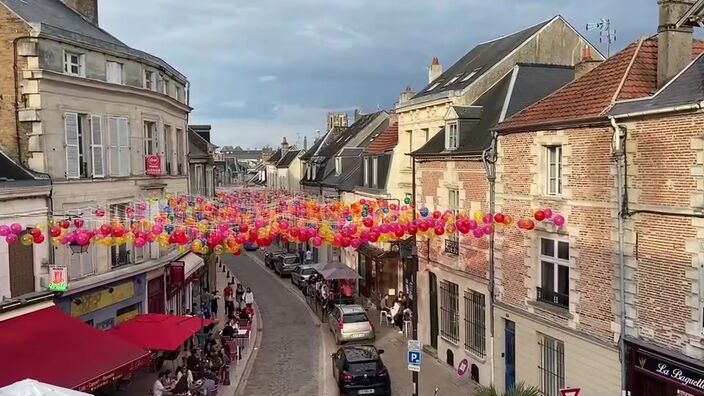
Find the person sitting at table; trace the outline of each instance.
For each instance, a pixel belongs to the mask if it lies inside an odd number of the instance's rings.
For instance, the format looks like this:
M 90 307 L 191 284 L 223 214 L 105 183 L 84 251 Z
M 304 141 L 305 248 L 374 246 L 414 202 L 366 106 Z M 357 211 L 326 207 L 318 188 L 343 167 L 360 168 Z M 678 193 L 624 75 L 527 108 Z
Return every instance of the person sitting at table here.
M 192 372 L 190 377 L 190 384 L 189 382 L 189 376 L 190 370 L 188 370 L 186 366 L 181 366 L 177 368 L 177 378 L 175 383 L 171 391 L 174 395 L 184 395 L 188 393 L 190 389 L 190 385 L 193 381 Z
M 390 313 L 389 299 L 389 295 L 387 293 L 382 299 L 380 302 L 380 310 L 385 312 Z
M 254 316 L 254 307 L 252 306 L 247 306 L 244 311 L 247 313 L 250 319 Z
M 159 376 L 153 385 L 152 390 L 152 396 L 165 396 L 170 394 L 169 391 L 171 391 L 173 387 L 171 386 L 169 376 L 170 378 L 171 370 L 166 370 L 159 373 Z
M 249 320 L 250 318 L 250 317 L 246 310 L 240 310 L 238 315 L 238 319 L 243 320 Z
M 201 360 L 199 350 L 196 348 L 192 348 L 194 349 L 191 349 L 190 353 L 186 360 L 186 368 L 193 371 L 199 371 L 201 367 Z
M 223 329 L 219 334 L 223 337 L 230 337 L 234 336 L 237 332 L 239 325 L 238 327 L 238 322 L 235 320 L 229 320 Z
M 341 289 L 341 293 L 343 298 L 349 298 L 353 297 L 353 293 L 352 282 L 350 281 L 343 281 L 343 283 Z
M 391 317 L 392 315 L 393 324 L 399 328 L 399 333 L 403 333 L 403 317 L 402 308 L 401 304 L 398 299 L 394 302 L 393 306 L 390 311 Z

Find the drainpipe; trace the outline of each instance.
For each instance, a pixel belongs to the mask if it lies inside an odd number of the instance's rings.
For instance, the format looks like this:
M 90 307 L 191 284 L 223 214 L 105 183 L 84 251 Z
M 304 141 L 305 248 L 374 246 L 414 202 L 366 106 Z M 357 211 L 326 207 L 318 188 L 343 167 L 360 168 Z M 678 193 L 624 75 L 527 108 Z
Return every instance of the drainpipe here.
M 617 179 L 618 209 L 619 274 L 620 312 L 620 331 L 619 344 L 621 363 L 621 390 L 622 396 L 627 396 L 628 392 L 627 387 L 627 365 L 625 337 L 626 325 L 625 279 L 625 273 L 624 240 L 623 234 L 625 218 L 626 214 L 624 210 L 624 186 L 623 163 L 625 155 L 625 142 L 626 134 L 622 127 L 618 125 L 613 117 L 609 117 L 611 124 L 614 129 L 614 139 L 613 156 L 616 161 Z
M 489 306 L 490 340 L 489 346 L 490 350 L 490 383 L 495 385 L 495 321 L 494 317 L 495 299 L 495 258 L 494 254 L 495 246 L 495 233 L 490 233 L 489 238 L 489 295 L 490 293 Z M 495 192 L 496 170 L 495 164 L 497 157 L 496 145 L 497 143 L 497 134 L 494 130 L 492 139 L 491 146 L 483 152 L 482 159 L 487 175 L 487 179 L 489 183 L 489 213 L 493 214 L 495 210 Z

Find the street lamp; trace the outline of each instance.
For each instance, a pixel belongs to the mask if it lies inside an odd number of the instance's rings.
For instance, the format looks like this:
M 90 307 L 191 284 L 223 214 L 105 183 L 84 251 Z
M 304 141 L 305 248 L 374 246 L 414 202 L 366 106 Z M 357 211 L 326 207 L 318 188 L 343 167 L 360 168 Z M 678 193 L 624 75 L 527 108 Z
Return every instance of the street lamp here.
M 495 336 L 495 321 L 494 317 L 495 295 L 495 260 L 494 256 L 495 242 L 495 233 L 491 233 L 489 237 L 489 289 L 490 299 L 489 303 L 490 333 L 490 373 L 491 383 L 493 384 L 495 380 L 494 348 Z M 493 215 L 495 210 L 495 190 L 497 153 L 496 148 L 497 136 L 496 132 L 493 132 L 493 137 L 491 142 L 491 146 L 482 152 L 482 161 L 486 172 L 489 185 L 489 213 Z
M 69 246 L 72 252 L 72 254 L 79 254 L 86 253 L 88 250 L 88 245 L 81 245 L 74 241 L 69 244 Z

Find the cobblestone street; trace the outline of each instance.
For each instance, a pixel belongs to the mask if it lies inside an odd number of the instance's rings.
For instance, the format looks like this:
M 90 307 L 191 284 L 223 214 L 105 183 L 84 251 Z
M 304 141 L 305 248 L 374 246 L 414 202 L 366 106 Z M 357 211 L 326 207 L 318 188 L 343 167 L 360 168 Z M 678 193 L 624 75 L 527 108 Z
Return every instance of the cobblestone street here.
M 223 259 L 236 278 L 252 289 L 261 314 L 263 329 L 261 343 L 254 359 L 250 374 L 241 387 L 243 396 L 283 396 L 294 395 L 307 396 L 319 394 L 320 348 L 319 328 L 312 320 L 305 306 L 292 296 L 288 290 L 280 285 L 278 281 L 251 259 L 246 256 L 223 255 Z

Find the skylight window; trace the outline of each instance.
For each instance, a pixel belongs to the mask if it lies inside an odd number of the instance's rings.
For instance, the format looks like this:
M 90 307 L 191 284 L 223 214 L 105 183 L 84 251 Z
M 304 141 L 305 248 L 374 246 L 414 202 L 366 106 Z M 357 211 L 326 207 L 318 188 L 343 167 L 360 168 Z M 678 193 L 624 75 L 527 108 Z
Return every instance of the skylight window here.
M 453 83 L 457 80 L 459 76 L 455 76 L 446 83 L 444 85 L 445 87 Z
M 471 72 L 460 81 L 465 82 L 467 81 L 477 74 L 480 69 L 479 67 Z
M 440 83 L 435 83 L 430 87 L 429 87 L 427 91 L 431 91 L 436 88 L 439 84 Z

